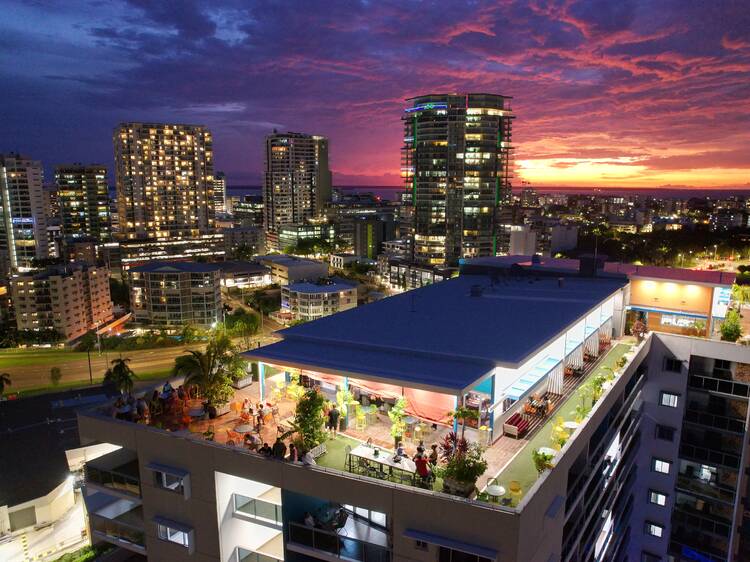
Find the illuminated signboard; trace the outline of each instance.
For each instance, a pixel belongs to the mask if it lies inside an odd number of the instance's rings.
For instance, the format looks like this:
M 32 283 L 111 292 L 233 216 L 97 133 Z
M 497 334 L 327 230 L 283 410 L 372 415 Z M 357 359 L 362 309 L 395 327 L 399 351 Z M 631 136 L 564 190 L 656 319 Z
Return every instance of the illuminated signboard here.
M 33 218 L 15 217 L 13 218 L 12 219 L 12 223 L 15 224 L 31 224 L 35 223 Z
M 409 113 L 414 112 L 427 110 L 438 109 L 447 109 L 449 105 L 442 103 L 429 103 L 405 109 L 405 112 Z
M 721 318 L 725 318 L 731 298 L 731 290 L 727 287 L 716 287 L 713 292 L 712 315 L 714 317 Z

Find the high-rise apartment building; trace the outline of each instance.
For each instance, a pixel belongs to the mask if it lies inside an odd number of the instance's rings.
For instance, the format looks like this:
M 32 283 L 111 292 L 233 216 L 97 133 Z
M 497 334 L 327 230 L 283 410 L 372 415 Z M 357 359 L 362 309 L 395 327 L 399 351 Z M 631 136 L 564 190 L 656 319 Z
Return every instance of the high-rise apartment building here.
M 323 212 L 324 204 L 331 200 L 331 175 L 328 162 L 328 138 L 298 133 L 274 133 L 266 138 L 265 168 L 263 194 L 264 208 L 264 226 L 267 232 L 277 232 L 281 226 L 302 223 L 318 216 Z
M 224 418 L 201 420 L 201 400 L 186 405 L 183 419 L 171 411 L 145 420 L 113 419 L 111 408 L 78 415 L 82 442 L 112 443 L 123 448 L 86 466 L 86 499 L 92 536 L 159 560 L 420 562 L 739 561 L 747 559 L 748 397 L 750 393 L 750 348 L 732 343 L 659 331 L 626 334 L 632 277 L 595 268 L 595 263 L 547 260 L 532 262 L 495 258 L 467 261 L 458 277 L 285 330 L 282 341 L 242 354 L 257 365 L 257 382 L 236 392 Z M 275 457 L 257 452 L 256 439 L 269 442 L 286 433 L 295 414 L 314 420 L 305 407 L 337 395 L 349 396 L 336 437 L 305 434 L 303 463 L 274 449 Z M 725 282 L 716 273 L 657 269 L 648 272 L 659 276 L 650 288 L 669 308 L 703 306 L 702 297 Z M 244 437 L 242 404 L 244 400 L 272 405 L 258 436 Z M 442 444 L 437 481 L 417 453 L 419 445 Z M 469 453 L 452 447 L 456 434 L 465 436 Z M 399 436 L 407 455 L 395 455 L 393 434 Z M 474 413 L 456 418 L 445 414 L 459 406 Z M 296 396 L 312 396 L 295 411 Z
M 47 217 L 45 213 L 45 193 L 43 187 L 43 170 L 41 162 L 16 154 L 0 155 L 0 263 L 2 267 L 1 275 L 7 275 L 11 272 L 29 270 L 34 259 L 45 259 L 49 257 L 47 229 Z
M 195 236 L 212 230 L 214 223 L 213 187 L 214 183 L 212 137 L 207 127 L 194 125 L 128 122 L 120 124 L 114 131 L 114 145 L 119 231 L 120 237 L 129 239 L 148 238 L 171 238 Z
M 213 194 L 214 210 L 216 214 L 222 214 L 231 212 L 231 209 L 227 206 L 226 177 L 224 173 L 219 171 L 215 175 L 213 182 Z
M 214 263 L 153 261 L 144 265 L 131 268 L 128 272 L 131 295 L 130 301 L 134 320 L 140 323 L 153 326 L 181 328 L 188 323 L 205 328 L 215 327 L 223 318 L 221 291 L 221 273 L 219 264 Z
M 411 98 L 402 118 L 404 125 L 404 144 L 402 152 L 402 174 L 413 211 L 411 219 L 411 235 L 413 239 L 413 258 L 419 263 L 436 265 L 456 263 L 461 258 L 495 255 L 495 214 L 498 207 L 509 198 L 511 173 L 511 134 L 513 117 L 509 97 L 491 94 L 464 94 L 434 94 Z
M 11 283 L 12 295 L 18 329 L 35 331 L 54 330 L 67 341 L 78 338 L 90 330 L 101 326 L 113 318 L 113 306 L 110 295 L 109 270 L 105 267 L 75 263 L 62 266 L 52 266 L 41 272 L 32 272 L 13 277 Z
M 100 242 L 109 242 L 111 235 L 111 231 L 109 207 L 109 198 L 106 166 L 100 165 L 67 164 L 57 166 L 55 172 L 62 230 L 63 236 L 72 238 L 91 237 Z

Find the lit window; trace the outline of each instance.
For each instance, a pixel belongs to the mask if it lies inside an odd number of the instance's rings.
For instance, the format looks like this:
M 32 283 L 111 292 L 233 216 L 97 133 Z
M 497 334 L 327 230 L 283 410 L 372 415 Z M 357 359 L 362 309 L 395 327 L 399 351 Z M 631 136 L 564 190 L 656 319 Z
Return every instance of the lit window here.
M 155 463 L 149 463 L 146 467 L 154 472 L 154 482 L 156 487 L 183 495 L 187 500 L 190 496 L 190 477 L 188 472 L 183 470 Z
M 652 471 L 664 474 L 669 474 L 671 467 L 671 462 L 662 459 L 652 458 Z
M 663 536 L 664 529 L 663 526 L 657 524 L 652 522 L 646 522 L 645 530 L 647 534 L 655 537 L 660 538 Z
M 667 499 L 667 495 L 653 490 L 649 490 L 649 503 L 661 506 L 665 506 Z
M 164 519 L 158 518 L 156 520 L 158 531 L 158 536 L 161 540 L 174 543 L 188 549 L 192 552 L 193 548 L 193 537 L 194 533 L 193 529 L 178 523 Z
M 679 395 L 666 392 L 660 392 L 660 405 L 673 408 L 677 408 L 679 400 Z

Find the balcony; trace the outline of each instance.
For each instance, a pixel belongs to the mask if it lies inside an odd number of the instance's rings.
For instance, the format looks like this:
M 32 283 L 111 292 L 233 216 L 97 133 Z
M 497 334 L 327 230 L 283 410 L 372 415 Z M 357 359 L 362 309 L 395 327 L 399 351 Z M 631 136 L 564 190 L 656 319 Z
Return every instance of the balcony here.
M 84 500 L 89 516 L 90 525 L 92 534 L 101 539 L 139 553 L 145 553 L 145 543 L 143 513 L 140 501 L 129 500 L 118 498 L 99 492 L 85 496 Z
M 141 553 L 145 553 L 145 535 L 143 530 L 127 524 L 95 515 L 90 515 L 90 523 L 92 533 L 107 541 Z
M 132 497 L 140 497 L 141 491 L 138 461 L 134 453 L 124 449 L 120 449 L 87 463 L 85 467 L 85 478 L 87 486 L 106 492 L 112 492 Z
M 300 523 L 290 522 L 288 525 L 289 539 L 287 543 L 287 548 L 293 551 L 326 560 L 333 559 L 341 559 L 360 562 L 390 562 L 391 554 L 384 532 L 378 543 L 371 542 L 348 536 L 351 533 L 344 528 L 338 531 L 328 530 L 307 526 Z M 364 525 L 360 523 L 351 523 L 351 525 Z

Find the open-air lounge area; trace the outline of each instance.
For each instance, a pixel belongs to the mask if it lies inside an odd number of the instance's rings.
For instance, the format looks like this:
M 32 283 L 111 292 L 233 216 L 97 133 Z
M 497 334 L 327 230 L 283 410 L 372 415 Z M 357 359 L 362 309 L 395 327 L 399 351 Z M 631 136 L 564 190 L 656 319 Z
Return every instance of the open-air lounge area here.
M 428 356 L 417 350 L 413 353 L 347 344 L 336 346 L 322 338 L 307 338 L 305 324 L 285 331 L 282 342 L 244 353 L 249 369 L 257 374 L 251 384 L 235 390 L 229 401 L 214 412 L 207 408 L 199 388 L 163 388 L 157 393 L 160 404 L 146 422 L 191 438 L 210 440 L 280 460 L 315 464 L 370 478 L 477 499 L 506 506 L 516 506 L 544 470 L 555 465 L 555 456 L 585 421 L 588 413 L 624 366 L 626 353 L 634 344 L 634 338 L 612 339 L 617 332 L 613 320 L 619 284 L 609 282 L 575 289 L 576 300 L 569 303 L 574 310 L 574 322 L 560 314 L 552 327 L 528 342 L 514 333 L 516 348 L 498 360 L 468 359 L 452 354 Z M 535 329 L 521 330 L 523 336 L 535 336 Z M 588 299 L 581 298 L 583 288 Z

